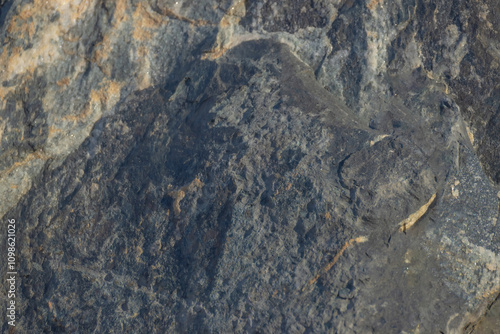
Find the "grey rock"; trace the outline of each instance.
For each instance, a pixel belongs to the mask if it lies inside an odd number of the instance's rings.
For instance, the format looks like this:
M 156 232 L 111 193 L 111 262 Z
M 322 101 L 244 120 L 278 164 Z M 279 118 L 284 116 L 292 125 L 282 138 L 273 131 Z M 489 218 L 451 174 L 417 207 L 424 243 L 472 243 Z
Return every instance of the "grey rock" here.
M 389 3 L 374 1 L 254 1 L 211 1 L 85 2 L 69 5 L 61 1 L 45 7 L 37 1 L 2 1 L 0 73 L 0 217 L 17 220 L 17 332 L 210 333 L 240 332 L 333 333 L 479 333 L 494 329 L 500 290 L 500 239 L 498 221 L 500 215 L 498 96 L 497 3 L 489 2 L 406 1 Z M 2 299 L 7 304 L 7 283 L 2 281 Z M 2 332 L 10 331 L 2 311 Z M 1 237 L 0 248 L 3 255 L 7 238 Z M 1 266 L 0 273 L 4 278 L 8 268 Z

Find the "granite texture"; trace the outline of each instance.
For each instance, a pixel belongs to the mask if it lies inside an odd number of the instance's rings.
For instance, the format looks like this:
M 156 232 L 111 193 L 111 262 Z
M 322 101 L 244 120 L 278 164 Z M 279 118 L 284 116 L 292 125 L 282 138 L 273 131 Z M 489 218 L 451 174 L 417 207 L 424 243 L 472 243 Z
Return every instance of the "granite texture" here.
M 4 311 L 0 316 L 2 332 L 149 333 L 496 333 L 500 311 L 500 56 L 500 5 L 494 0 L 468 1 L 384 0 L 241 1 L 90 0 L 56 1 L 0 0 L 0 218 L 18 220 L 17 243 L 18 296 L 16 328 L 9 327 Z M 1 225 L 0 247 L 3 258 L 6 248 L 6 224 Z M 2 280 L 0 295 L 6 306 L 7 282 Z M 8 269 L 2 264 L 0 273 L 4 278 Z

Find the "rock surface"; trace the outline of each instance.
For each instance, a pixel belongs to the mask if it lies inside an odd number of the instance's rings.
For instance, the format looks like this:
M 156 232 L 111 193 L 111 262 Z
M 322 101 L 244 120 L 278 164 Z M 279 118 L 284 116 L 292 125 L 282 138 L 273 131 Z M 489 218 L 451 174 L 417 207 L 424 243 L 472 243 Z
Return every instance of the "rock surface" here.
M 0 315 L 2 332 L 188 333 L 261 332 L 308 333 L 488 333 L 497 329 L 500 304 L 500 34 L 500 5 L 495 1 L 366 0 L 262 1 L 133 1 L 57 1 L 1 0 L 0 21 L 0 218 L 17 220 L 17 327 L 8 327 L 5 311 Z M 7 224 L 1 224 L 0 254 L 6 254 Z M 7 282 L 2 280 L 0 296 L 7 306 Z M 7 265 L 1 265 L 0 274 L 6 277 Z

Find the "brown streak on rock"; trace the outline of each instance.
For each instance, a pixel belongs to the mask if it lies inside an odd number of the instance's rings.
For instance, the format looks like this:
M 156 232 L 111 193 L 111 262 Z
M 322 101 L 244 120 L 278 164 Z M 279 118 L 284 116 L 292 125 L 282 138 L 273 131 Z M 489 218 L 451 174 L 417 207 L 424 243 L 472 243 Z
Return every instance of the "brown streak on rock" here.
M 425 204 L 415 212 L 412 214 L 407 218 L 399 223 L 400 228 L 399 229 L 400 232 L 405 232 L 407 229 L 412 227 L 427 211 L 429 207 L 434 201 L 436 197 L 436 193 L 432 195 L 432 196 L 426 204 Z
M 313 285 L 319 278 L 322 274 L 326 274 L 335 264 L 339 259 L 341 255 L 345 252 L 346 249 L 353 245 L 357 243 L 362 243 L 367 241 L 369 239 L 365 236 L 361 236 L 354 239 L 351 239 L 343 245 L 339 252 L 335 255 L 334 259 L 319 271 L 315 277 L 308 281 L 308 283 L 302 290 L 304 292 L 308 285 L 309 286 Z

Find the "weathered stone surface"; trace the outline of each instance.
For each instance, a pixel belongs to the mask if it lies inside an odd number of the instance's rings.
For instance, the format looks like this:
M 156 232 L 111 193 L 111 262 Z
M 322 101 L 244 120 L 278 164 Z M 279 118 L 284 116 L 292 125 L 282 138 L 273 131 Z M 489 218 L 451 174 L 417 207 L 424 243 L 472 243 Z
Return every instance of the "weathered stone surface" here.
M 0 26 L 0 217 L 18 220 L 17 249 L 18 263 L 17 332 L 91 332 L 142 333 L 185 332 L 482 333 L 494 330 L 500 291 L 500 187 L 499 72 L 498 3 L 486 0 L 480 2 L 407 0 L 387 3 L 380 1 L 159 1 L 1 1 Z M 1 254 L 6 250 L 6 225 L 2 223 Z M 7 284 L 3 280 L 1 293 L 6 304 Z M 4 311 L 1 331 L 9 331 Z M 4 278 L 8 269 L 3 264 L 0 271 Z

